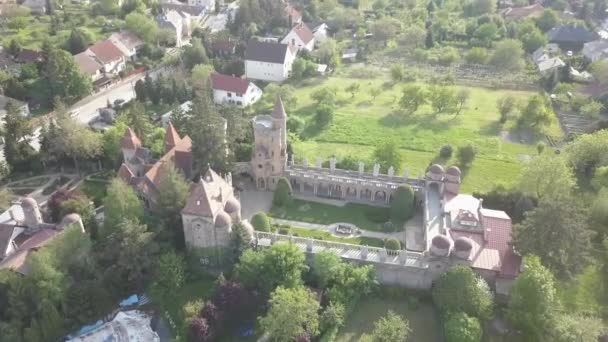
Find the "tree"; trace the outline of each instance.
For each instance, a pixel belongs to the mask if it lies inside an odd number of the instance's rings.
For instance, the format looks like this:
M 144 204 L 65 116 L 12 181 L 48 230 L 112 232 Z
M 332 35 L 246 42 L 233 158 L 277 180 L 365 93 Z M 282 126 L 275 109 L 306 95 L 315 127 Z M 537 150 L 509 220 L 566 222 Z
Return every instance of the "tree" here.
M 408 115 L 415 113 L 418 109 L 418 108 L 426 103 L 426 92 L 419 86 L 413 84 L 409 84 L 404 86 L 402 90 L 402 95 L 399 101 L 399 105 L 402 110 Z
M 546 32 L 550 30 L 558 24 L 560 20 L 558 14 L 554 10 L 550 9 L 545 9 L 540 17 L 536 18 L 536 25 L 542 32 Z
M 476 149 L 472 144 L 468 144 L 463 146 L 458 147 L 457 152 L 457 158 L 461 167 L 469 167 L 473 161 L 477 153 Z
M 432 27 L 428 27 L 427 30 L 425 40 L 425 47 L 428 49 L 432 49 L 430 48 L 434 47 L 434 39 L 433 34 Z
M 435 114 L 444 113 L 453 113 L 457 112 L 458 106 L 458 99 L 454 89 L 450 87 L 446 86 L 436 86 L 434 85 L 428 88 L 427 96 L 431 105 L 433 109 Z
M 345 306 L 354 305 L 362 297 L 370 294 L 374 289 L 376 285 L 376 278 L 374 266 L 368 265 L 359 267 L 342 262 L 342 266 L 337 269 L 332 279 L 330 280 L 331 286 L 326 290 L 327 298 L 331 303 L 339 303 Z
M 269 232 L 270 232 L 270 222 L 268 216 L 263 212 L 258 212 L 252 217 L 251 222 L 253 226 L 256 231 Z
M 191 106 L 191 114 L 188 121 L 188 127 L 187 132 L 192 140 L 192 148 L 193 160 L 198 162 L 197 168 L 200 169 L 206 165 L 210 165 L 215 171 L 227 171 L 229 164 L 229 157 L 226 144 L 227 143 L 225 126 L 226 122 L 219 114 L 215 106 L 212 102 L 209 94 L 205 91 L 195 98 Z
M 138 102 L 145 103 L 147 100 L 147 91 L 146 86 L 143 80 L 142 81 L 141 79 L 136 82 L 134 87 L 134 91 L 136 95 L 136 99 Z
M 496 47 L 490 61 L 491 64 L 495 66 L 499 69 L 511 71 L 517 71 L 523 68 L 523 58 L 524 53 L 521 42 L 511 39 L 506 39 L 496 44 Z
M 456 95 L 456 99 L 458 104 L 458 108 L 456 110 L 455 114 L 458 115 L 460 114 L 462 110 L 465 106 L 470 96 L 470 90 L 467 88 L 461 88 Z
M 186 47 L 182 53 L 182 59 L 184 66 L 188 70 L 192 70 L 193 67 L 200 64 L 209 64 L 209 59 L 204 48 L 200 39 L 193 39 L 191 45 Z
M 107 189 L 107 195 L 104 201 L 104 223 L 101 236 L 106 237 L 116 230 L 121 222 L 128 220 L 138 222 L 143 218 L 143 207 L 139 199 L 131 187 L 123 181 L 117 178 L 112 180 Z
M 318 49 L 317 47 L 316 53 L 321 63 L 328 64 L 332 64 L 330 63 L 334 57 L 338 57 L 339 61 L 339 50 L 336 41 L 332 38 L 328 38 L 320 42 Z M 337 66 L 331 66 L 334 68 Z
M 86 196 L 82 195 L 65 201 L 61 204 L 60 216 L 64 217 L 69 214 L 75 213 L 79 215 L 83 222 L 84 227 L 88 230 L 94 222 L 95 209 L 92 203 Z
M 444 325 L 444 333 L 446 342 L 480 342 L 482 337 L 482 330 L 480 322 L 477 318 L 468 316 L 466 313 L 461 312 L 457 312 L 450 315 Z
M 351 93 L 351 98 L 354 98 L 355 94 L 360 90 L 360 83 L 356 82 L 354 82 L 345 88 L 345 91 Z
M 312 270 L 313 275 L 317 282 L 318 287 L 321 289 L 326 289 L 330 283 L 331 280 L 336 276 L 337 272 L 342 265 L 341 259 L 334 253 L 330 251 L 322 251 L 314 255 L 313 259 Z
M 125 28 L 130 31 L 137 35 L 141 39 L 148 43 L 154 43 L 157 38 L 158 34 L 158 27 L 154 21 L 146 16 L 139 13 L 133 12 L 128 14 L 125 18 Z
M 500 114 L 500 118 L 499 121 L 502 125 L 503 124 L 507 121 L 509 114 L 515 109 L 516 101 L 514 97 L 510 96 L 504 96 L 506 97 L 502 97 L 497 100 L 497 108 Z
M 486 49 L 478 47 L 473 47 L 475 48 L 470 49 L 466 55 L 465 58 L 466 62 L 470 64 L 486 64 L 488 60 L 488 54 Z
M 122 159 L 121 146 L 121 140 L 128 126 L 123 122 L 119 121 L 115 123 L 115 125 L 104 132 L 102 138 L 102 149 L 104 154 L 105 160 L 109 162 L 111 165 L 116 166 L 118 160 Z
M 522 330 L 526 336 L 534 340 L 542 340 L 542 335 L 549 331 L 554 314 L 558 307 L 558 301 L 553 276 L 549 270 L 542 265 L 540 259 L 534 256 L 529 256 L 524 260 L 525 268 L 523 272 L 519 274 L 513 283 L 507 310 L 507 317 L 517 328 Z
M 400 250 L 401 248 L 401 242 L 398 240 L 394 238 L 390 238 L 385 241 L 385 248 L 388 250 Z
M 237 223 L 232 226 L 231 238 L 229 246 L 231 250 L 233 255 L 233 259 L 234 263 L 236 263 L 245 250 L 251 249 L 252 239 L 252 232 L 248 231 L 242 223 Z
M 606 151 L 608 151 L 608 130 L 601 130 L 591 134 L 583 134 L 566 146 L 566 154 L 571 165 L 573 165 L 577 173 L 585 179 L 590 179 L 593 175 L 597 167 L 604 165 L 607 157 Z
M 333 105 L 331 105 L 323 103 L 324 104 L 321 104 L 317 107 L 315 117 L 316 123 L 318 127 L 323 128 L 330 124 L 333 120 L 334 111 L 335 109 Z
M 588 67 L 588 69 L 599 83 L 603 85 L 607 83 L 608 83 L 608 62 L 607 62 L 603 60 L 597 60 L 599 61 L 592 62 Z
M 190 186 L 184 177 L 176 168 L 173 162 L 169 161 L 162 165 L 159 172 L 158 190 L 161 195 L 158 202 L 159 208 L 166 226 L 170 230 L 169 234 L 173 236 L 175 245 L 180 248 L 184 246 L 183 230 L 181 216 L 181 211 L 184 206 L 189 193 Z
M 321 331 L 326 331 L 333 328 L 336 329 L 340 327 L 344 324 L 345 314 L 345 308 L 342 304 L 338 303 L 330 303 L 325 309 L 322 313 L 320 319 L 320 323 Z
M 28 161 L 33 153 L 29 138 L 32 133 L 32 129 L 30 123 L 13 102 L 9 101 L 6 106 L 6 114 L 3 119 L 4 156 L 8 164 L 13 169 L 21 167 L 24 163 Z
M 591 181 L 591 185 L 596 191 L 600 191 L 603 187 L 604 188 L 608 189 L 608 166 L 597 167 L 594 173 L 594 175 Z
M 525 34 L 520 37 L 524 49 L 527 53 L 531 53 L 535 51 L 539 48 L 547 44 L 547 39 L 543 33 L 540 30 L 536 29 L 532 31 Z
M 180 290 L 185 281 L 185 263 L 183 257 L 171 251 L 160 256 L 156 265 L 154 279 L 151 288 L 152 293 L 156 294 L 159 300 L 169 302 L 175 299 L 179 290 Z
M 46 60 L 46 76 L 49 83 L 49 89 L 52 97 L 58 97 L 69 103 L 71 103 L 91 93 L 92 85 L 90 77 L 86 76 L 81 73 L 72 56 L 67 51 L 59 49 L 51 49 Z
M 476 317 L 482 319 L 488 319 L 492 312 L 493 300 L 488 284 L 485 281 L 474 274 L 470 267 L 459 265 L 449 268 L 447 272 L 441 275 L 432 292 L 433 299 L 442 314 L 446 314 L 459 312 L 463 312 L 472 317 Z
M 492 44 L 498 33 L 498 29 L 496 25 L 492 22 L 487 22 L 477 27 L 472 36 L 472 44 L 479 46 L 488 48 L 492 46 Z
M 393 64 L 390 69 L 390 72 L 391 78 L 395 83 L 403 81 L 403 80 L 405 76 L 405 71 L 404 67 L 400 64 Z
M 393 200 L 391 203 L 391 219 L 396 222 L 404 222 L 413 216 L 415 211 L 414 204 L 415 197 L 413 189 L 408 184 L 403 184 L 398 187 L 395 191 L 393 196 Z
M 404 45 L 410 47 L 418 48 L 423 46 L 426 36 L 426 32 L 424 28 L 418 25 L 411 25 L 405 29 L 403 33 L 398 40 Z
M 319 320 L 318 316 L 319 304 L 312 293 L 308 290 L 302 287 L 290 288 L 279 287 L 272 293 L 269 303 L 269 309 L 265 317 L 259 318 L 259 323 L 263 331 L 267 333 L 273 341 L 292 341 L 305 334 L 313 337 L 317 335 L 319 331 Z
M 323 104 L 332 106 L 335 106 L 337 100 L 336 95 L 337 90 L 329 87 L 323 87 L 311 93 L 310 97 L 319 105 Z
M 378 96 L 382 93 L 382 89 L 379 87 L 372 87 L 370 90 L 370 94 L 372 97 L 372 101 L 375 101 L 377 97 Z
M 514 226 L 513 241 L 516 249 L 521 253 L 538 255 L 543 263 L 560 278 L 570 278 L 579 272 L 588 264 L 591 247 L 591 233 L 588 228 L 587 219 L 587 212 L 581 202 L 566 193 L 552 193 L 552 195 L 540 199 L 538 207 L 527 213 L 524 221 Z
M 313 76 L 317 71 L 317 65 L 313 62 L 304 58 L 300 57 L 295 60 L 292 67 L 292 78 L 297 79 L 301 79 L 307 77 Z
M 279 207 L 285 207 L 291 200 L 292 190 L 291 185 L 288 179 L 283 177 L 278 180 L 276 190 L 275 188 L 273 199 L 273 205 Z
M 375 39 L 382 41 L 385 46 L 388 41 L 394 39 L 397 33 L 401 27 L 401 23 L 396 19 L 388 16 L 381 19 L 375 21 L 372 27 L 372 31 Z
M 564 158 L 558 155 L 545 154 L 536 157 L 524 166 L 520 178 L 520 189 L 525 193 L 533 195 L 538 199 L 549 198 L 563 193 L 567 194 L 571 193 L 575 185 L 575 180 L 572 171 Z
M 389 310 L 387 315 L 374 323 L 374 327 L 371 336 L 373 342 L 396 342 L 398 341 L 405 342 L 411 330 L 409 326 L 409 322 L 407 320 L 396 314 L 391 310 Z
M 236 277 L 246 285 L 253 286 L 258 289 L 265 295 L 269 294 L 278 286 L 292 288 L 300 286 L 302 281 L 301 277 L 302 273 L 306 268 L 304 255 L 295 244 L 288 243 L 275 243 L 270 248 L 255 252 L 251 250 L 245 250 L 235 268 Z M 264 277 L 260 277 L 259 274 L 264 274 Z
M 594 100 L 592 100 L 580 107 L 580 113 L 587 117 L 588 118 L 593 119 L 597 119 L 599 118 L 599 114 L 601 113 L 603 109 L 603 105 L 599 102 Z
M 560 342 L 580 341 L 581 342 L 597 342 L 604 333 L 605 335 L 605 328 L 601 319 L 595 317 L 573 314 L 563 314 L 557 316 L 554 323 L 552 324 L 554 330 L 549 333 L 553 341 Z
M 73 28 L 66 42 L 66 46 L 69 51 L 74 55 L 80 53 L 84 51 L 93 43 L 94 39 L 90 32 L 83 28 Z
M 374 151 L 373 156 L 374 161 L 380 165 L 380 171 L 385 173 L 388 172 L 389 168 L 393 166 L 395 173 L 400 169 L 402 161 L 402 156 L 397 145 L 394 141 L 388 141 L 388 140 L 381 143 L 376 147 Z
M 199 317 L 195 317 L 191 322 L 189 326 L 189 337 L 191 341 L 204 342 L 212 342 L 215 336 L 215 332 L 209 324 L 205 318 Z
M 117 226 L 106 238 L 101 241 L 100 261 L 105 267 L 104 277 L 106 282 L 113 288 L 118 290 L 123 295 L 132 291 L 141 291 L 153 272 L 155 264 L 154 263 L 158 249 L 158 245 L 154 242 L 154 234 L 148 231 L 146 226 L 138 223 L 138 221 L 124 217 Z

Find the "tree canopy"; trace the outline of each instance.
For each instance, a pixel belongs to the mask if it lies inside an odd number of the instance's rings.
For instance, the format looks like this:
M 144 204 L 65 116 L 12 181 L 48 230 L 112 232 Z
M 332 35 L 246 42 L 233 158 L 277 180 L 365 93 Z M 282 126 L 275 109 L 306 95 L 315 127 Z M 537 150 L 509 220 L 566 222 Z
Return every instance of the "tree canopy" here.
M 413 190 L 410 185 L 405 184 L 399 186 L 395 191 L 393 195 L 393 200 L 391 203 L 391 217 L 394 221 L 399 222 L 403 222 L 412 217 L 415 211 L 414 203 L 415 199 L 415 195 Z
M 480 342 L 482 337 L 482 330 L 480 322 L 477 318 L 469 316 L 463 312 L 451 313 L 444 324 L 444 333 L 446 342 Z
M 313 337 L 317 335 L 319 331 L 319 322 L 318 311 L 320 307 L 313 293 L 303 287 L 287 288 L 280 286 L 271 295 L 269 302 L 269 309 L 266 316 L 259 318 L 260 325 L 265 332 L 268 333 L 272 341 L 293 341 L 300 337 L 306 336 Z
M 107 189 L 107 195 L 104 201 L 104 224 L 100 234 L 103 236 L 107 236 L 117 229 L 118 225 L 125 220 L 130 220 L 138 222 L 143 218 L 143 207 L 139 199 L 132 188 L 122 180 L 116 178 L 112 180 Z
M 472 317 L 476 317 L 482 319 L 487 319 L 492 312 L 493 300 L 488 284 L 481 278 L 474 274 L 470 267 L 460 265 L 449 268 L 448 271 L 441 275 L 432 292 L 434 302 L 443 314 L 463 312 Z
M 520 176 L 520 188 L 524 193 L 532 195 L 539 199 L 547 197 L 552 197 L 557 194 L 569 194 L 573 189 L 575 184 L 575 180 L 572 172 L 570 168 L 566 163 L 565 159 L 559 155 L 547 154 L 542 154 L 535 157 L 529 162 L 525 164 Z
M 391 310 L 390 309 L 386 316 L 382 317 L 374 323 L 374 328 L 371 334 L 371 338 L 373 342 L 403 342 L 407 341 L 408 336 L 411 330 L 408 321 Z

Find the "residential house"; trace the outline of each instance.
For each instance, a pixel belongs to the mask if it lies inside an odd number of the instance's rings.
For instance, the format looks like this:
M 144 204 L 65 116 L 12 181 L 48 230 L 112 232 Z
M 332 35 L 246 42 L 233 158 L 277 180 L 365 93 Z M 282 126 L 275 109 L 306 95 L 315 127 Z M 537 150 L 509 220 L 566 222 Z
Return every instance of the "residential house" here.
M 208 12 L 212 12 L 215 8 L 215 4 L 216 0 L 188 0 L 187 3 L 188 6 L 203 8 L 207 8 Z
M 232 41 L 228 40 L 219 40 L 211 43 L 210 50 L 214 57 L 222 57 L 231 56 L 236 53 L 236 43 Z
M 549 42 L 558 44 L 561 49 L 564 50 L 578 51 L 583 48 L 584 44 L 598 39 L 598 35 L 594 32 L 587 30 L 584 26 L 576 24 L 563 24 L 552 29 L 545 34 Z
M 241 107 L 245 107 L 253 104 L 259 100 L 263 94 L 260 88 L 256 86 L 253 82 L 234 76 L 224 75 L 217 73 L 212 73 L 210 76 L 213 93 L 214 103 L 219 104 L 233 104 Z
M 118 47 L 108 39 L 106 39 L 95 43 L 86 50 L 85 53 L 94 58 L 102 65 L 102 70 L 104 74 L 109 74 L 116 75 L 126 67 L 126 57 Z
M 137 59 L 138 54 L 145 44 L 140 38 L 133 33 L 129 31 L 121 31 L 112 34 L 108 39 L 122 52 L 124 56 L 133 61 Z
M 94 82 L 100 79 L 103 75 L 103 65 L 93 56 L 85 51 L 74 56 L 75 61 L 81 72 L 82 73 L 91 77 L 91 80 Z
M 283 44 L 289 44 L 295 46 L 298 50 L 304 49 L 308 51 L 313 51 L 315 44 L 315 40 L 313 32 L 309 28 L 305 23 L 299 23 L 293 27 L 291 31 L 285 36 L 281 42 Z
M 187 28 L 184 27 L 184 19 L 177 11 L 173 10 L 167 10 L 162 14 L 156 17 L 156 22 L 160 29 L 165 29 L 170 31 L 175 34 L 176 43 L 176 47 L 180 47 L 183 46 L 183 37 L 187 35 Z
M 265 42 L 250 40 L 247 45 L 245 53 L 245 74 L 247 79 L 251 79 L 274 82 L 281 82 L 286 80 L 290 75 L 297 51 L 296 48 L 291 45 L 277 43 Z
M 29 116 L 30 114 L 29 107 L 27 103 L 20 101 L 19 100 L 2 95 L 0 95 L 0 119 L 3 118 L 6 114 L 6 107 L 9 102 L 11 102 L 18 107 L 19 110 L 23 116 Z M 0 120 L 0 125 L 3 124 L 3 120 Z
M 317 45 L 329 37 L 329 26 L 324 23 L 320 23 L 322 24 L 314 25 L 309 25 L 309 27 L 313 27 L 312 31 L 314 36 L 315 42 Z
M 554 57 L 544 60 L 543 60 L 537 63 L 537 67 L 541 75 L 546 75 L 556 70 L 558 70 L 565 66 L 565 63 L 558 57 Z
M 194 6 L 188 5 L 178 2 L 171 3 L 165 3 L 161 5 L 163 12 L 174 11 L 178 12 L 182 18 L 183 24 L 186 28 L 188 35 L 197 27 L 200 26 L 210 11 L 207 7 L 201 6 Z
M 532 60 L 533 60 L 535 64 L 537 64 L 542 61 L 558 55 L 560 50 L 557 44 L 551 43 L 543 47 L 541 47 L 536 50 L 532 53 Z
M 608 40 L 597 40 L 591 42 L 585 43 L 583 47 L 582 53 L 585 57 L 587 59 L 592 62 L 608 59 Z
M 513 7 L 506 8 L 500 11 L 501 15 L 507 20 L 517 20 L 529 18 L 537 18 L 541 16 L 544 11 L 544 7 L 540 4 L 536 3 L 531 5 L 522 7 L 517 7 L 513 8 Z

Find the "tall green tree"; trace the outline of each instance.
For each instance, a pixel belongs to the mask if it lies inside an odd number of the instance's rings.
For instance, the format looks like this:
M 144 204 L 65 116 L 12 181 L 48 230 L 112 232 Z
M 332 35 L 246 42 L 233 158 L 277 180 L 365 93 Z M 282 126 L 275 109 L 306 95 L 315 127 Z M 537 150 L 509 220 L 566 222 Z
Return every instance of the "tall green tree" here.
M 282 176 L 277 183 L 277 187 L 274 192 L 273 199 L 273 205 L 280 207 L 284 207 L 290 202 L 292 194 L 292 190 L 291 185 L 288 179 Z
M 126 29 L 134 33 L 143 40 L 148 43 L 155 43 L 158 36 L 159 29 L 155 22 L 150 18 L 142 14 L 133 12 L 129 14 L 125 17 L 125 25 Z
M 67 51 L 59 49 L 51 49 L 46 60 L 45 71 L 49 85 L 49 89 L 52 97 L 59 97 L 68 103 L 72 103 L 81 98 L 91 93 L 92 87 L 91 78 L 81 73 L 72 56 Z
M 325 289 L 330 283 L 330 282 L 336 275 L 342 265 L 341 259 L 334 253 L 330 251 L 322 251 L 315 254 L 313 259 L 312 270 L 313 275 L 315 278 L 320 289 Z
M 434 302 L 443 314 L 448 314 L 454 312 L 463 312 L 470 316 L 482 319 L 488 319 L 492 312 L 493 299 L 487 283 L 481 278 L 474 274 L 470 267 L 459 265 L 450 268 L 448 271 L 441 275 L 432 293 Z
M 170 251 L 161 255 L 155 268 L 154 279 L 151 288 L 151 292 L 156 295 L 159 300 L 166 300 L 170 301 L 175 299 L 179 292 L 185 281 L 185 262 L 182 256 Z
M 313 293 L 303 287 L 287 288 L 279 287 L 272 293 L 269 303 L 269 309 L 266 316 L 259 318 L 259 323 L 261 327 L 270 337 L 271 341 L 292 341 L 304 336 L 315 337 L 319 332 L 319 322 L 318 311 L 320 307 Z
M 182 53 L 182 59 L 184 67 L 188 70 L 192 70 L 193 67 L 200 64 L 209 64 L 209 59 L 206 53 L 206 51 L 200 39 L 192 39 L 191 45 L 186 47 Z
M 578 137 L 566 146 L 566 154 L 570 163 L 574 166 L 576 173 L 586 180 L 590 180 L 594 173 L 596 168 L 602 166 L 606 165 L 606 160 L 608 160 L 608 130 L 601 130 L 591 134 L 585 134 Z
M 400 222 L 404 222 L 413 216 L 415 210 L 414 206 L 415 196 L 414 192 L 411 186 L 407 184 L 403 184 L 398 187 L 395 191 L 393 196 L 393 200 L 391 203 L 391 217 L 393 221 Z
M 551 198 L 555 195 L 564 193 L 568 194 L 573 191 L 575 184 L 575 180 L 572 172 L 570 168 L 567 164 L 564 158 L 558 155 L 548 154 L 541 154 L 533 159 L 525 165 L 521 173 L 520 180 L 520 188 L 523 192 L 534 196 L 539 199 L 547 197 Z
M 154 126 L 152 122 L 151 118 L 146 111 L 145 105 L 139 102 L 135 101 L 124 111 L 120 118 L 119 122 L 122 122 L 132 129 L 142 142 L 142 144 L 147 145 L 149 144 L 154 130 Z
M 373 155 L 374 161 L 380 164 L 380 170 L 384 173 L 388 172 L 391 165 L 396 173 L 400 169 L 402 161 L 402 156 L 397 145 L 395 141 L 385 141 L 378 145 L 375 149 Z
M 480 342 L 482 337 L 482 330 L 480 322 L 477 318 L 468 316 L 466 313 L 460 312 L 450 314 L 444 325 L 444 335 L 447 342 Z
M 371 334 L 371 340 L 374 342 L 403 342 L 407 341 L 408 336 L 411 331 L 408 320 L 398 315 L 393 310 L 389 310 L 386 316 L 382 317 L 374 323 L 374 328 Z
M 30 124 L 27 119 L 23 116 L 16 104 L 11 101 L 9 101 L 6 106 L 6 114 L 3 119 L 4 121 L 3 127 L 4 147 L 4 156 L 7 162 L 13 169 L 21 166 L 30 159 L 33 153 L 33 149 L 30 145 L 30 137 L 32 133 L 32 129 Z
M 532 340 L 543 340 L 542 336 L 549 331 L 555 313 L 559 308 L 554 278 L 550 271 L 542 265 L 540 259 L 533 256 L 529 256 L 524 260 L 525 266 L 525 270 L 514 280 L 512 287 L 507 312 L 507 317 L 517 328 L 522 330 L 526 336 Z
M 549 197 L 542 197 L 537 208 L 527 213 L 524 221 L 514 226 L 513 241 L 516 249 L 521 253 L 538 255 L 543 263 L 560 278 L 570 278 L 582 270 L 589 262 L 591 247 L 591 232 L 588 228 L 586 209 L 581 201 L 568 194 L 555 194 Z
M 494 52 L 490 59 L 490 63 L 500 69 L 510 71 L 518 71 L 522 69 L 524 65 L 524 59 L 523 61 L 524 51 L 521 42 L 511 39 L 506 39 L 496 44 Z
M 130 186 L 120 179 L 117 178 L 112 180 L 107 190 L 107 195 L 104 201 L 104 224 L 101 233 L 101 237 L 107 237 L 118 228 L 119 224 L 125 220 L 129 220 L 137 222 L 143 218 L 143 207 L 139 199 L 134 191 Z
M 90 32 L 84 28 L 73 28 L 66 42 L 66 46 L 68 50 L 74 55 L 82 52 L 86 50 L 94 41 L 94 39 Z
M 412 85 L 407 85 L 402 89 L 402 93 L 401 97 L 399 101 L 399 106 L 405 114 L 409 115 L 416 112 L 420 106 L 424 105 L 427 101 L 426 97 L 427 93 L 419 86 L 411 84 Z
M 535 95 L 529 99 L 528 103 L 520 109 L 520 116 L 517 121 L 517 126 L 520 128 L 529 129 L 538 132 L 542 132 L 545 126 L 549 125 L 551 123 L 553 116 L 552 112 L 545 99 L 539 95 Z
M 181 211 L 185 205 L 186 200 L 189 193 L 189 185 L 181 173 L 177 170 L 172 162 L 168 162 L 161 166 L 158 188 L 160 194 L 158 203 L 167 233 L 172 236 L 175 244 L 178 248 L 183 248 L 185 244 L 184 240 L 181 216 Z

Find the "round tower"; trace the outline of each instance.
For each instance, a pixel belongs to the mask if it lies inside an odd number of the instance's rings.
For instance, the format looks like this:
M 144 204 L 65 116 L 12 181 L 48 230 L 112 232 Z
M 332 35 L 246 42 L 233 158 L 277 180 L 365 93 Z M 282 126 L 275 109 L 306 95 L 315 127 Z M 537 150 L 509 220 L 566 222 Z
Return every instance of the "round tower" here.
M 23 211 L 24 217 L 23 225 L 27 228 L 28 231 L 38 231 L 39 227 L 43 222 L 42 215 L 36 200 L 30 197 L 25 197 L 21 202 L 21 207 Z

